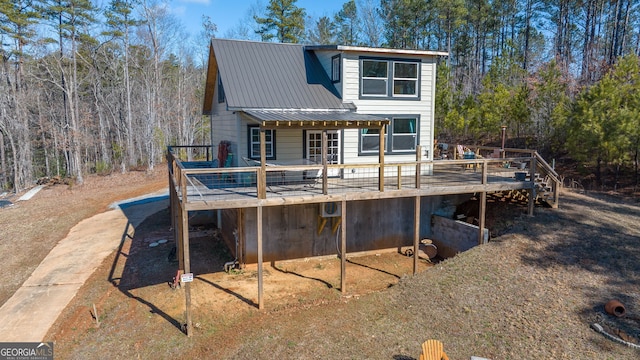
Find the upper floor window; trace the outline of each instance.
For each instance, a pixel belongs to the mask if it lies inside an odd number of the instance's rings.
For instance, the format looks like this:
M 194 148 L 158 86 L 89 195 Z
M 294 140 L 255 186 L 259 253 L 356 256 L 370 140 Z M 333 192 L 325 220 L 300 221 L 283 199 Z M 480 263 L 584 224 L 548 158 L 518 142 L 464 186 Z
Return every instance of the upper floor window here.
M 417 98 L 419 93 L 419 62 L 396 60 L 370 59 L 361 59 L 361 68 L 360 95 L 363 97 L 385 97 L 389 98 L 400 97 Z
M 331 72 L 332 82 L 340 82 L 340 77 L 341 67 L 340 69 L 341 61 L 341 57 L 339 54 L 334 56 L 331 59 Z
M 218 71 L 217 81 L 218 89 L 218 103 L 223 103 L 225 100 L 225 95 L 223 86 L 220 74 Z

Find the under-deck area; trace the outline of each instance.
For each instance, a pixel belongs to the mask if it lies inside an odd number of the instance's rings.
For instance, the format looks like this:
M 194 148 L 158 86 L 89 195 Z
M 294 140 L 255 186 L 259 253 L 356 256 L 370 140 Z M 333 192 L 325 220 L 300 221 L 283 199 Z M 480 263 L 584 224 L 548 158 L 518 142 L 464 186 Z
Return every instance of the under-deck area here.
M 180 270 L 190 274 L 189 239 L 189 217 L 195 211 L 214 211 L 226 242 L 236 257 L 235 266 L 256 262 L 258 271 L 258 307 L 263 309 L 263 262 L 329 255 L 338 255 L 342 264 L 340 291 L 346 292 L 346 260 L 350 253 L 412 246 L 414 255 L 418 253 L 421 239 L 431 237 L 435 217 L 453 199 L 465 194 L 479 199 L 478 223 L 466 231 L 467 243 L 482 244 L 488 241 L 485 223 L 487 193 L 516 192 L 528 200 L 528 214 L 533 215 L 535 203 L 557 206 L 559 180 L 554 170 L 533 150 L 503 149 L 499 158 L 489 156 L 492 148 L 476 149 L 476 159 L 436 160 L 386 163 L 381 155 L 376 163 L 340 164 L 304 164 L 298 165 L 246 162 L 246 166 L 219 167 L 209 155 L 214 147 L 180 147 L 173 147 L 168 151 L 170 202 Z M 187 321 L 190 322 L 190 293 L 188 281 L 185 285 L 187 308 Z M 414 256 L 414 274 L 418 266 L 418 256 Z M 325 211 L 325 204 L 331 204 L 332 214 Z

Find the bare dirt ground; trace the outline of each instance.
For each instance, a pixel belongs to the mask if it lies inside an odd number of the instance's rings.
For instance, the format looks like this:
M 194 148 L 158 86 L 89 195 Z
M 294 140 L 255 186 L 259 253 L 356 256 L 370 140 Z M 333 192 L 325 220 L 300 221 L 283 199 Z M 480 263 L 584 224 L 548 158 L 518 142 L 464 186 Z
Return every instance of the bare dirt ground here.
M 197 236 L 192 242 L 192 265 L 196 278 L 192 284 L 194 336 L 188 339 L 179 329 L 184 321 L 184 289 L 173 290 L 167 285 L 177 266 L 169 260 L 172 240 L 167 210 L 152 216 L 96 271 L 49 332 L 46 340 L 55 342 L 56 357 L 66 359 L 112 358 L 305 359 L 417 359 L 421 342 L 433 337 L 442 340 L 451 359 L 468 359 L 473 355 L 496 359 L 638 359 L 640 351 L 611 341 L 589 328 L 596 321 L 611 330 L 622 330 L 632 339 L 640 336 L 640 208 L 637 203 L 624 203 L 612 197 L 564 193 L 559 210 L 536 208 L 536 217 L 525 217 L 522 205 L 495 203 L 492 208 L 501 209 L 490 214 L 493 238 L 490 243 L 433 265 L 421 260 L 419 274 L 411 277 L 412 259 L 391 253 L 352 258 L 347 265 L 347 293 L 340 293 L 339 259 L 323 259 L 265 264 L 265 310 L 256 310 L 257 282 L 255 265 L 230 274 L 222 272 L 222 264 L 231 258 L 216 238 L 214 228 L 193 228 Z M 34 215 L 6 219 L 5 210 L 0 211 L 0 232 L 20 221 L 45 222 L 62 202 L 52 195 L 48 212 L 30 208 Z M 625 304 L 628 315 L 620 320 L 603 311 L 604 302 L 616 297 Z M 80 195 L 81 189 L 71 189 L 81 205 L 102 191 L 88 185 L 91 195 Z M 23 242 L 38 236 L 31 227 L 23 227 Z M 166 186 L 165 175 L 141 178 L 153 184 L 156 178 Z M 59 232 L 74 225 L 69 218 Z M 99 325 L 91 315 L 95 303 Z M 105 182 L 106 197 L 114 186 Z M 49 230 L 38 239 L 48 238 Z M 111 201 L 104 201 L 100 211 Z
M 111 203 L 167 188 L 166 166 L 161 165 L 151 172 L 133 172 L 108 176 L 88 176 L 84 185 L 62 185 L 46 186 L 29 201 L 16 201 L 19 195 L 8 199 L 13 201 L 14 205 L 0 209 L 0 251 L 4 272 L 8 274 L 0 284 L 0 304 L 4 304 L 28 277 L 55 245 L 80 221 L 97 213 L 104 212 Z

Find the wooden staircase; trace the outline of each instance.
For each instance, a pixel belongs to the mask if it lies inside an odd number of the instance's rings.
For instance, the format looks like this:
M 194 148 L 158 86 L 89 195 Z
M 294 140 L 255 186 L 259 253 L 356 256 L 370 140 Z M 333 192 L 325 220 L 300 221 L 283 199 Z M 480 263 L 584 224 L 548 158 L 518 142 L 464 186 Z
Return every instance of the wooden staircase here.
M 559 200 L 558 192 L 561 185 L 561 181 L 559 176 L 555 171 L 537 152 L 533 152 L 529 168 L 523 168 L 515 173 L 515 177 L 517 181 L 533 182 L 534 194 L 535 205 L 546 206 L 557 209 Z M 517 189 L 499 192 L 492 195 L 499 201 L 507 201 L 519 203 L 529 203 L 529 189 Z

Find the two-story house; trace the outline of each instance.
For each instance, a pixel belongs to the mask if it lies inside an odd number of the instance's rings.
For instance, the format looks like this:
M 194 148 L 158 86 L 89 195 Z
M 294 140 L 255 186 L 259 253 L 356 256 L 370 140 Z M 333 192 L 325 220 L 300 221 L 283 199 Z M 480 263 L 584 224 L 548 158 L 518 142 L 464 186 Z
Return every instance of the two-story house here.
M 514 180 L 514 171 L 506 166 L 505 148 L 501 150 L 502 158 L 433 161 L 433 148 L 436 65 L 443 52 L 340 46 L 312 46 L 213 39 L 210 46 L 203 111 L 211 120 L 211 145 L 170 147 L 168 155 L 172 218 L 181 270 L 189 273 L 189 219 L 192 212 L 203 211 L 211 213 L 235 259 L 230 259 L 230 266 L 258 263 L 258 299 L 262 308 L 262 262 L 338 254 L 342 262 L 342 292 L 345 287 L 344 277 L 345 261 L 348 254 L 412 246 L 417 254 L 421 238 L 432 238 L 440 250 L 461 251 L 488 239 L 484 224 L 486 193 L 512 191 L 529 194 L 529 213 L 533 213 L 536 166 L 541 160 L 535 151 L 527 150 L 514 156 L 529 167 L 529 177 Z M 460 224 L 451 219 L 456 205 L 472 197 L 479 199 L 478 225 Z M 202 150 L 203 158 L 195 160 L 185 155 L 184 148 Z M 414 270 L 419 258 L 414 257 Z
M 341 164 L 377 162 L 379 153 L 379 123 L 384 120 L 384 154 L 388 161 L 415 160 L 418 146 L 422 148 L 422 160 L 432 159 L 436 65 L 438 57 L 445 56 L 444 52 L 371 48 L 334 45 L 326 46 L 312 46 L 213 39 L 211 44 L 203 113 L 211 115 L 213 144 L 228 141 L 235 157 L 231 164 L 242 166 L 244 157 L 260 161 L 260 123 L 289 120 L 292 126 L 266 129 L 266 161 L 276 164 L 321 163 L 321 147 L 322 131 L 326 129 L 328 160 L 330 164 Z M 372 121 L 375 125 L 370 128 L 342 125 L 349 121 Z M 334 128 L 310 126 L 321 121 L 340 121 Z M 340 174 L 335 170 L 329 175 L 346 177 L 359 175 L 357 169 Z

